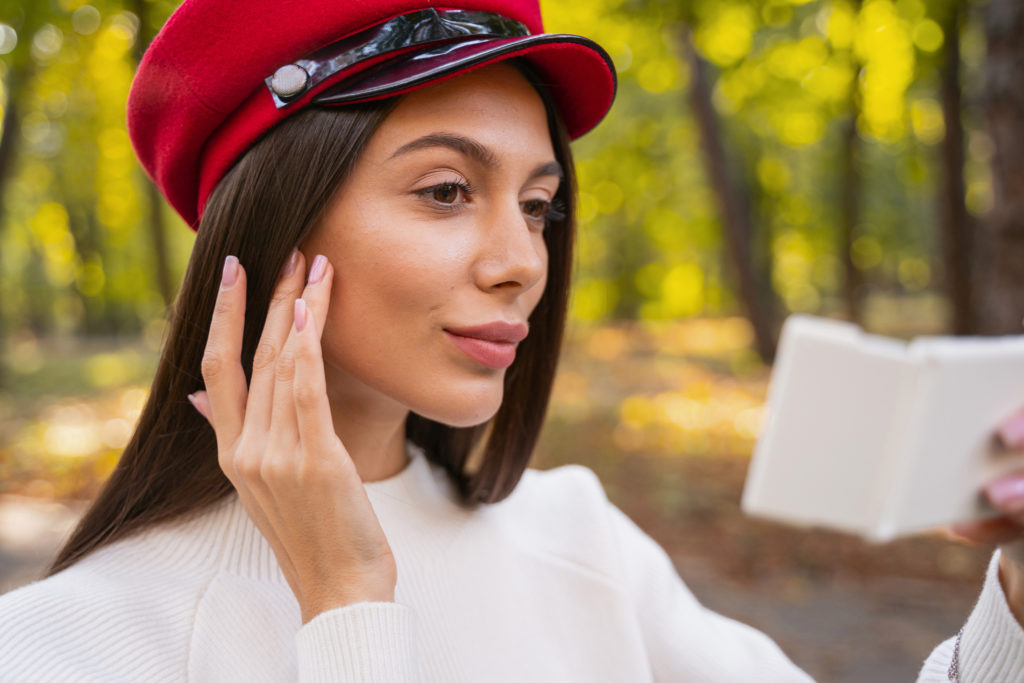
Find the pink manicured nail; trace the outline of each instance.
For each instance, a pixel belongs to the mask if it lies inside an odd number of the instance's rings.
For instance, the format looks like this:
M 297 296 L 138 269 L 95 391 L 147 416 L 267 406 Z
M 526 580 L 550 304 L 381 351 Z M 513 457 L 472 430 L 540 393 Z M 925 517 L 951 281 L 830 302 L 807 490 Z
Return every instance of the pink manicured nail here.
M 297 249 L 293 249 L 286 263 L 283 275 L 288 276 L 294 273 L 298 262 L 299 253 Z
M 314 284 L 319 282 L 323 277 L 326 271 L 327 259 L 322 255 L 317 255 L 314 260 L 311 268 L 308 280 L 308 284 Z
M 228 255 L 225 260 L 222 276 L 222 287 L 229 287 L 233 285 L 237 279 L 239 261 L 234 255 Z
M 1024 413 L 1015 416 L 1000 426 L 997 432 L 999 438 L 1004 445 L 1011 448 L 1020 445 L 1024 442 Z
M 294 312 L 295 326 L 296 330 L 301 332 L 304 328 L 306 324 L 306 302 L 301 297 L 295 300 Z
M 1024 476 L 1016 476 L 996 481 L 987 485 L 985 489 L 986 495 L 993 504 L 999 507 L 1024 507 Z
M 198 402 L 194 394 L 188 394 L 187 397 L 189 401 L 196 410 L 198 412 L 203 416 L 203 411 L 202 411 Z

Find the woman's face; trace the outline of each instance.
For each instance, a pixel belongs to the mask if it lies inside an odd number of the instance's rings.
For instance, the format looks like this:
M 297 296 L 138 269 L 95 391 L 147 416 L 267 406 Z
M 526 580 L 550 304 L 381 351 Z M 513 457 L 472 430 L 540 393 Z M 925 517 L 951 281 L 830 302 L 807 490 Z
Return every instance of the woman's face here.
M 543 233 L 546 216 L 561 180 L 541 99 L 521 74 L 508 65 L 498 63 L 406 95 L 373 136 L 355 168 L 330 205 L 324 219 L 302 247 L 308 262 L 319 252 L 329 257 L 336 274 L 322 342 L 329 393 L 336 410 L 359 406 L 360 412 L 407 410 L 455 427 L 479 424 L 494 416 L 502 400 L 503 378 L 545 287 L 548 259 Z

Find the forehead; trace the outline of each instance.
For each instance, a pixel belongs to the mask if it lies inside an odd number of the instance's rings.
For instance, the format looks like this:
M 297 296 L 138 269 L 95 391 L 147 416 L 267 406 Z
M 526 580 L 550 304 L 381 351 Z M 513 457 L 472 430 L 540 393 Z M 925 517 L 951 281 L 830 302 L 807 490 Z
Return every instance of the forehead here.
M 473 71 L 405 95 L 379 129 L 370 144 L 369 153 L 388 154 L 417 137 L 443 131 L 471 137 L 487 147 L 511 152 L 517 150 L 534 156 L 541 155 L 552 158 L 554 154 L 549 132 L 546 109 L 540 95 L 520 72 L 508 64 L 500 63 Z

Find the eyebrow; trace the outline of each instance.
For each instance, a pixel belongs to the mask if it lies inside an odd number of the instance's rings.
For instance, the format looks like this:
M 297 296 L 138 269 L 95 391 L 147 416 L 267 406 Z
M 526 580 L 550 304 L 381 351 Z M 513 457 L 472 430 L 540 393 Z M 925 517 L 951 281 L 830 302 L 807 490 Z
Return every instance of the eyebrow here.
M 391 155 L 390 160 L 410 152 L 437 147 L 443 147 L 451 149 L 471 159 L 484 166 L 492 168 L 499 166 L 498 158 L 488 149 L 472 139 L 457 135 L 442 133 L 434 133 L 416 139 L 402 146 Z M 560 164 L 556 160 L 539 165 L 531 172 L 530 179 L 545 176 L 554 176 L 560 179 L 564 179 L 564 172 Z

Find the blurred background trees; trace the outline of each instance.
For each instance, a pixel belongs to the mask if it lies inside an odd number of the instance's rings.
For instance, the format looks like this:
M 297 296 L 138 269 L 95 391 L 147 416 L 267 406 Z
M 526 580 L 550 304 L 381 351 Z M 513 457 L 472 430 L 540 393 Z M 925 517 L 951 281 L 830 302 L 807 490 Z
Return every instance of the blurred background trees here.
M 573 311 L 577 320 L 663 320 L 740 312 L 750 320 L 756 352 L 770 360 L 781 318 L 791 310 L 853 318 L 871 328 L 887 328 L 885 316 L 909 300 L 930 314 L 929 331 L 1017 331 L 1020 321 L 1018 244 L 1021 116 L 1021 8 L 1012 0 L 596 0 L 584 3 L 548 2 L 544 8 L 550 29 L 585 33 L 610 48 L 622 81 L 618 103 L 605 124 L 578 144 L 582 195 L 580 265 Z M 0 39 L 3 127 L 0 137 L 0 324 L 8 343 L 37 336 L 137 334 L 158 323 L 174 292 L 190 247 L 191 233 L 161 202 L 135 163 L 124 127 L 124 104 L 132 72 L 145 46 L 176 4 L 170 0 L 0 0 Z
M 853 318 L 872 329 L 889 330 L 908 304 L 932 314 L 931 322 L 915 321 L 907 331 L 1015 332 L 1020 330 L 1019 276 L 1014 275 L 1016 234 L 1013 182 L 1020 183 L 1010 138 L 1021 136 L 1020 66 L 1021 8 L 1014 2 L 883 0 L 688 2 L 609 0 L 604 5 L 551 4 L 554 28 L 593 25 L 591 32 L 612 49 L 622 80 L 622 96 L 607 125 L 582 142 L 584 206 L 588 208 L 576 312 L 582 318 L 623 317 L 649 320 L 739 310 L 749 317 L 761 357 L 770 359 L 780 318 L 792 310 Z

